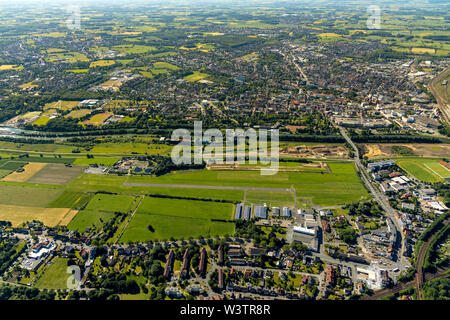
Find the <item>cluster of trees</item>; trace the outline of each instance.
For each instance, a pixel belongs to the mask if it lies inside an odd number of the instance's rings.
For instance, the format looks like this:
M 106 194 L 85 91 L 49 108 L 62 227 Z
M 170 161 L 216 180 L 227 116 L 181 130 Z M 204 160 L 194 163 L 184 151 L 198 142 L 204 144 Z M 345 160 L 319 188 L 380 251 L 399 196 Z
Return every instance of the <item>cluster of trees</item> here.
M 7 240 L 9 241 L 4 240 L 3 242 L 0 242 L 0 275 L 1 275 L 7 270 L 11 263 L 13 261 L 21 254 L 26 247 L 22 245 L 21 251 L 17 246 L 18 240 Z
M 433 185 L 433 186 L 438 194 L 445 199 L 444 200 L 444 201 L 447 207 L 450 207 L 450 185 L 447 183 L 437 183 Z
M 387 143 L 441 143 L 444 141 L 440 138 L 434 137 L 429 136 L 393 134 L 389 135 L 364 135 L 352 134 L 352 131 L 349 132 L 353 141 L 359 143 L 382 143 L 380 142 Z
M 49 291 L 45 290 L 41 291 L 36 288 L 31 288 L 19 286 L 0 285 L 0 300 L 54 300 L 56 295 L 55 291 Z
M 348 209 L 348 211 L 349 215 L 356 216 L 362 216 L 360 215 L 377 217 L 381 216 L 382 211 L 380 207 L 376 202 L 372 201 L 361 201 L 359 202 L 355 202 L 347 204 L 342 208 L 347 209 Z
M 206 163 L 204 162 L 201 164 L 183 164 L 177 165 L 173 163 L 171 158 L 169 157 L 162 156 L 158 155 L 154 155 L 156 156 L 153 156 L 152 161 L 156 163 L 156 164 L 151 172 L 153 174 L 157 176 L 163 175 L 172 171 L 184 170 L 199 169 L 203 169 L 206 167 Z
M 427 300 L 450 300 L 450 279 L 446 278 L 439 278 L 441 279 L 436 279 L 425 283 L 424 286 L 423 290 L 424 298 Z
M 138 284 L 135 280 L 127 280 L 127 276 L 123 273 L 111 272 L 106 275 L 101 283 L 101 288 L 112 290 L 113 293 L 122 294 L 136 294 L 140 293 L 140 288 Z

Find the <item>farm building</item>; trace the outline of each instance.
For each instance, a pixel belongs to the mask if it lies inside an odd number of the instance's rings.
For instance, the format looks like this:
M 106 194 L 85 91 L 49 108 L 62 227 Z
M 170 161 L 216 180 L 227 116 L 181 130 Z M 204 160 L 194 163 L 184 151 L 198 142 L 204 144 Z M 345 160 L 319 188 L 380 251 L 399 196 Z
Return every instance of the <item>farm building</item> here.
M 282 211 L 282 216 L 288 218 L 292 217 L 291 216 L 291 212 L 290 208 L 286 207 L 284 207 Z
M 263 206 L 256 206 L 255 209 L 255 217 L 259 218 L 260 219 L 267 219 L 267 209 Z
M 242 204 L 238 204 L 236 205 L 235 218 L 236 220 L 240 219 L 242 215 Z
M 244 209 L 244 218 L 245 220 L 249 220 L 251 216 L 251 207 L 249 206 L 245 206 Z

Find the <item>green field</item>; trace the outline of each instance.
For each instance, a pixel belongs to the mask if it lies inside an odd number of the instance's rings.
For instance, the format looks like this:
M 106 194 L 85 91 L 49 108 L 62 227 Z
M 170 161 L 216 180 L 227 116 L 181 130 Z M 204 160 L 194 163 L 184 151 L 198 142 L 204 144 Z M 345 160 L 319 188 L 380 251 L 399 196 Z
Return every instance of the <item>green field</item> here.
M 121 238 L 120 242 L 125 243 L 132 241 L 144 241 L 169 239 L 172 237 L 177 239 L 202 236 L 206 237 L 210 236 L 223 235 L 227 234 L 232 235 L 234 232 L 234 223 L 217 222 L 201 219 L 196 219 L 172 216 L 161 216 L 146 214 L 136 214 L 131 221 Z M 149 231 L 148 227 L 150 224 L 153 228 L 154 232 Z
M 92 198 L 86 207 L 87 210 L 94 210 L 110 212 L 118 212 L 127 213 L 131 207 L 135 199 L 133 196 L 123 195 L 96 194 Z
M 59 197 L 52 202 L 47 205 L 47 207 L 52 208 L 70 208 L 79 207 L 88 202 L 91 196 L 89 194 L 85 194 L 81 192 L 76 192 L 64 191 Z
M 227 220 L 232 219 L 232 209 L 233 205 L 228 203 L 221 203 L 205 201 L 184 200 L 165 198 L 145 197 L 138 209 L 136 213 L 139 214 L 147 214 L 167 216 L 187 217 L 205 219 L 223 219 Z
M 12 184 L 0 183 L 0 204 L 17 205 L 23 206 L 42 207 L 46 207 L 50 203 L 60 196 L 64 191 L 62 188 L 49 188 L 41 186 L 37 187 L 33 187 L 33 185 L 16 184 Z
M 120 158 L 78 158 L 72 163 L 75 165 L 89 165 L 94 164 L 107 166 L 111 166 L 115 164 L 119 159 Z
M 246 196 L 246 201 L 255 204 L 260 204 L 267 203 L 268 206 L 295 206 L 295 201 L 293 193 L 287 192 L 262 191 L 255 191 L 247 191 Z
M 119 241 L 125 243 L 129 241 L 146 241 L 160 239 L 168 239 L 172 237 L 176 239 L 203 236 L 205 237 L 218 235 L 233 234 L 234 230 L 234 224 L 225 222 L 211 221 L 213 219 L 230 220 L 232 216 L 233 205 L 226 203 L 219 203 L 202 201 L 173 199 L 146 197 L 142 202 L 135 215 Z M 149 230 L 150 225 L 153 229 Z
M 424 163 L 424 166 L 433 171 L 433 173 L 438 175 L 443 178 L 445 178 L 450 177 L 450 170 L 443 166 L 443 165 L 436 161 L 437 162 L 430 162 Z
M 432 183 L 437 182 L 441 182 L 446 181 L 442 178 L 445 176 L 440 177 L 438 174 L 444 173 L 444 171 L 436 171 L 436 164 L 441 166 L 439 163 L 440 159 L 426 158 L 399 158 L 395 160 L 398 166 L 399 166 L 409 174 L 413 176 L 422 181 Z M 444 167 L 441 168 L 446 170 Z
M 239 190 L 191 189 L 190 190 L 165 187 L 139 187 L 123 186 L 125 182 L 145 183 L 168 184 L 226 186 L 242 187 L 295 188 L 297 197 L 311 197 L 315 205 L 322 206 L 335 206 L 358 200 L 369 195 L 356 174 L 353 163 L 327 162 L 332 173 L 296 172 L 280 172 L 272 176 L 262 176 L 259 171 L 222 171 L 202 170 L 173 173 L 157 177 L 141 176 L 116 176 L 110 175 L 102 176 L 87 174 L 82 174 L 68 185 L 71 190 L 86 191 L 102 190 L 112 192 L 126 191 L 131 192 L 140 192 L 172 194 L 172 190 L 177 195 L 203 197 L 207 193 L 220 198 L 233 200 L 243 200 L 243 191 Z M 271 198 L 270 193 L 266 196 L 259 194 L 256 199 Z
M 80 210 L 77 214 L 66 227 L 70 230 L 77 230 L 81 232 L 89 228 L 93 228 L 95 227 L 100 228 L 104 223 L 108 221 L 114 217 L 114 213 L 110 212 L 93 210 Z
M 198 81 L 208 77 L 210 76 L 207 74 L 196 71 L 195 72 L 183 78 L 186 80 L 192 82 Z
M 70 275 L 67 271 L 67 265 L 68 259 L 62 258 L 56 258 L 51 261 L 51 265 L 47 267 L 40 278 L 36 283 L 35 287 L 41 289 L 67 289 L 67 281 Z

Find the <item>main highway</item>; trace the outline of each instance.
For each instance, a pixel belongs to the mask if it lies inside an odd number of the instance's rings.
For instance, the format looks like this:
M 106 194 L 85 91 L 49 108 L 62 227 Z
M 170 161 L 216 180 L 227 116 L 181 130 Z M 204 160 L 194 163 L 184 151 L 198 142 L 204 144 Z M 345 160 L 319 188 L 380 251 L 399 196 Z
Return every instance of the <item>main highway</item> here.
M 392 223 L 395 228 L 397 242 L 400 241 L 400 243 L 396 244 L 395 248 L 397 252 L 396 257 L 397 267 L 405 266 L 409 264 L 402 256 L 404 242 L 401 235 L 402 235 L 401 229 L 395 216 L 395 211 L 390 205 L 386 198 L 378 189 L 373 183 L 369 177 L 369 175 L 360 160 L 359 150 L 355 144 L 348 135 L 345 129 L 339 126 L 339 130 L 344 138 L 351 146 L 354 150 L 354 160 L 357 170 L 360 174 L 361 178 L 374 198 L 384 211 L 392 222 Z

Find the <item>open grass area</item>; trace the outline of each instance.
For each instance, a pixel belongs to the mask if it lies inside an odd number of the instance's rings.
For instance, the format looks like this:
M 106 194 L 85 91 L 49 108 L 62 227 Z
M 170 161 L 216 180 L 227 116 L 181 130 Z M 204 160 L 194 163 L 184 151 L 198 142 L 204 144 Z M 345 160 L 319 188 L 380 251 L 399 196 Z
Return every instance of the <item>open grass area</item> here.
M 99 228 L 105 223 L 112 219 L 114 217 L 114 213 L 110 212 L 94 210 L 80 210 L 76 215 L 70 222 L 66 227 L 70 230 L 76 230 L 82 232 L 89 228 L 93 228 L 95 227 Z
M 89 165 L 94 164 L 107 166 L 111 166 L 115 164 L 119 159 L 120 158 L 78 158 L 72 163 L 75 165 Z
M 125 195 L 119 195 L 99 194 L 95 194 L 92 198 L 86 207 L 86 209 L 91 210 L 97 210 L 111 212 L 118 212 L 127 213 L 131 207 L 132 204 L 136 197 Z
M 115 61 L 113 60 L 97 60 L 99 61 L 95 61 L 91 62 L 89 67 L 92 68 L 99 67 L 103 67 L 110 66 L 115 64 Z
M 87 109 L 80 109 L 76 110 L 72 110 L 71 112 L 64 116 L 64 117 L 69 118 L 69 117 L 75 119 L 81 118 L 90 114 L 93 110 Z
M 233 205 L 228 203 L 221 203 L 205 201 L 185 200 L 150 197 L 145 197 L 138 209 L 136 213 L 139 214 L 150 214 L 168 216 L 187 217 L 205 219 L 219 219 L 228 220 L 232 219 L 232 211 Z
M 286 189 L 295 188 L 297 197 L 311 197 L 315 205 L 322 206 L 335 206 L 356 201 L 369 195 L 361 183 L 356 173 L 353 163 L 327 162 L 332 173 L 296 172 L 280 172 L 272 176 L 262 176 L 259 171 L 220 171 L 202 170 L 173 173 L 157 177 L 139 176 L 98 176 L 87 174 L 83 174 L 72 182 L 69 187 L 74 190 L 83 190 L 90 191 L 101 190 L 113 192 L 122 191 L 157 193 L 174 191 L 183 196 L 184 191 L 202 198 L 208 192 L 216 197 L 223 193 L 225 199 L 242 200 L 240 195 L 244 191 L 236 190 L 192 189 L 188 191 L 184 188 L 176 189 L 169 186 L 147 187 L 138 187 L 124 186 L 124 182 L 133 183 L 170 184 L 185 185 L 200 185 L 246 187 L 282 188 Z M 270 199 L 270 194 L 265 196 Z M 240 194 L 234 192 L 241 192 Z
M 263 191 L 257 191 L 251 190 L 246 192 L 246 201 L 255 204 L 260 204 L 267 203 L 268 206 L 295 206 L 295 201 L 293 193 L 287 192 Z
M 71 275 L 67 271 L 67 265 L 68 259 L 62 258 L 57 257 L 52 260 L 50 265 L 46 268 L 40 278 L 36 283 L 35 287 L 39 289 L 67 289 L 67 281 Z
M 200 73 L 202 72 L 195 71 L 195 72 L 183 78 L 186 80 L 192 82 L 198 81 L 206 78 L 210 76 L 209 75 L 205 73 Z
M 183 217 L 169 216 L 162 216 L 147 214 L 136 214 L 131 221 L 121 238 L 120 242 L 125 243 L 132 241 L 144 241 L 169 239 L 172 237 L 177 239 L 202 236 L 206 237 L 210 236 L 223 235 L 227 234 L 232 235 L 234 232 L 234 223 L 218 222 L 202 219 L 195 219 Z M 154 231 L 150 231 L 148 226 L 151 226 Z
M 233 234 L 234 230 L 234 224 L 228 222 L 212 221 L 212 219 L 228 220 L 232 218 L 233 205 L 225 203 L 220 203 L 201 201 L 145 197 L 136 213 L 119 241 L 125 243 L 131 241 L 146 241 L 160 239 L 168 239 L 172 237 L 178 239 L 191 237 Z
M 58 100 L 58 101 L 50 103 L 45 104 L 44 108 L 42 109 L 46 110 L 53 109 L 63 110 L 63 111 L 72 109 L 76 107 L 77 107 L 80 102 L 81 101 L 68 101 Z

